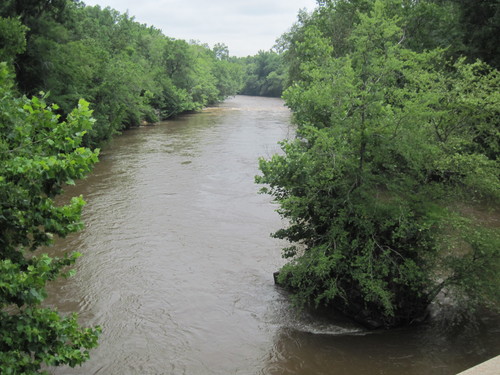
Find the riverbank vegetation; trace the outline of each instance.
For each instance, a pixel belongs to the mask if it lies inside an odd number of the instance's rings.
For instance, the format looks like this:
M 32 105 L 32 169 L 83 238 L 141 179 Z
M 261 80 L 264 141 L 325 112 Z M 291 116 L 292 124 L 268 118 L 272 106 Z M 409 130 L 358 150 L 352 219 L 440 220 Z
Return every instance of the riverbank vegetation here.
M 80 364 L 88 358 L 88 350 L 96 346 L 99 329 L 82 328 L 78 325 L 76 316 L 61 316 L 54 309 L 40 307 L 46 296 L 45 284 L 61 275 L 69 275 L 65 268 L 73 264 L 80 254 L 74 253 L 61 258 L 52 258 L 44 254 L 32 254 L 37 248 L 52 244 L 55 235 L 62 237 L 81 228 L 80 215 L 84 202 L 81 197 L 73 198 L 70 203 L 62 206 L 55 203 L 54 199 L 61 191 L 64 184 L 74 184 L 74 180 L 83 177 L 97 161 L 98 151 L 82 147 L 83 139 L 94 123 L 88 103 L 82 100 L 63 122 L 57 113 L 59 109 L 56 105 L 47 105 L 45 98 L 33 98 L 19 97 L 15 94 L 13 78 L 5 63 L 0 63 L 0 369 L 2 374 L 37 374 L 41 365 Z
M 270 51 L 261 51 L 256 55 L 238 59 L 237 61 L 244 66 L 244 83 L 243 88 L 238 93 L 245 95 L 273 97 L 281 97 L 286 83 L 286 70 L 282 55 L 272 50 Z
M 318 1 L 318 8 L 311 14 L 301 13 L 297 24 L 281 38 L 288 71 L 289 86 L 284 93 L 286 103 L 293 111 L 298 128 L 298 138 L 282 142 L 283 153 L 260 161 L 261 174 L 256 179 L 280 206 L 278 211 L 290 224 L 273 235 L 292 243 L 282 254 L 291 261 L 281 269 L 278 282 L 292 292 L 295 302 L 301 306 L 330 306 L 371 327 L 389 327 L 421 321 L 429 305 L 444 290 L 465 312 L 484 304 L 497 309 L 500 304 L 500 231 L 497 225 L 489 225 L 474 215 L 478 206 L 487 212 L 498 212 L 500 199 L 500 106 L 498 62 L 498 46 L 491 46 L 492 30 L 498 30 L 499 3 L 495 1 L 465 2 L 452 1 L 360 0 Z
M 137 23 L 132 17 L 109 8 L 89 7 L 79 1 L 65 0 L 37 1 L 4 0 L 0 4 L 0 373 L 5 374 L 36 374 L 44 366 L 77 365 L 89 358 L 89 350 L 97 345 L 99 328 L 82 328 L 78 324 L 76 315 L 63 316 L 53 309 L 42 306 L 46 283 L 60 276 L 70 276 L 67 266 L 73 265 L 79 254 L 70 252 L 63 258 L 52 258 L 34 251 L 52 243 L 56 236 L 63 237 L 82 228 L 80 217 L 84 202 L 81 197 L 74 198 L 66 205 L 56 204 L 54 200 L 64 187 L 85 176 L 97 161 L 99 145 L 123 129 L 172 117 L 184 112 L 199 110 L 237 93 L 243 84 L 243 66 L 229 59 L 229 51 L 225 45 L 217 44 L 213 48 L 199 43 L 169 38 L 158 29 Z
M 107 139 L 120 130 L 139 125 L 144 122 L 153 122 L 185 112 L 198 110 L 236 94 L 243 84 L 243 73 L 241 65 L 230 61 L 228 48 L 221 43 L 211 48 L 207 45 L 170 38 L 157 29 L 134 21 L 133 17 L 108 8 L 92 7 L 80 2 L 63 0 L 51 1 L 30 1 L 6 0 L 0 5 L 3 45 L 12 47 L 4 48 L 5 59 L 10 59 L 15 70 L 17 86 L 24 95 L 37 95 L 41 90 L 50 94 L 46 100 L 59 106 L 58 112 L 65 117 L 82 97 L 90 102 L 96 122 L 88 132 L 84 140 L 87 145 L 96 145 Z M 18 20 L 25 29 L 26 44 L 22 54 L 13 49 L 20 35 L 12 26 Z

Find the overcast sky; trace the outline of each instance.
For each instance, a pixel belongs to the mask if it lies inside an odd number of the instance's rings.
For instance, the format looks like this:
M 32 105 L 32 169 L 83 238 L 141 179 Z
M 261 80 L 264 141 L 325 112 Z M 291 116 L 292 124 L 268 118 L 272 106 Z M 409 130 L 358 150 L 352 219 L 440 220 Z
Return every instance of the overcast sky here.
M 212 47 L 215 43 L 225 43 L 229 48 L 230 55 L 239 56 L 255 55 L 259 50 L 268 50 L 273 47 L 276 39 L 290 28 L 295 21 L 299 9 L 305 8 L 309 11 L 313 10 L 316 4 L 316 0 L 146 0 L 83 0 L 86 5 L 99 5 L 103 8 L 108 6 L 123 13 L 128 10 L 130 16 L 134 16 L 136 21 L 161 29 L 166 36 L 189 41 L 193 39 L 208 44 Z

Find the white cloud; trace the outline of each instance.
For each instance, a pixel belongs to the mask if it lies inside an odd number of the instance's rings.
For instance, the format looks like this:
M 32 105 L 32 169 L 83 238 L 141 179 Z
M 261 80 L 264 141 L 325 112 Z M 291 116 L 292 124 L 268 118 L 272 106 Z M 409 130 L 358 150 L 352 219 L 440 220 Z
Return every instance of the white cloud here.
M 229 48 L 231 55 L 241 56 L 254 55 L 260 50 L 269 50 L 274 44 L 276 39 L 290 28 L 295 21 L 299 9 L 306 8 L 310 11 L 315 8 L 316 0 L 256 0 L 252 1 L 232 0 L 97 0 L 83 0 L 88 5 L 99 5 L 104 8 L 108 6 L 123 13 L 128 10 L 130 16 L 134 16 L 136 21 L 161 29 L 165 35 L 175 38 L 189 40 L 194 39 L 212 46 L 216 43 L 225 43 Z

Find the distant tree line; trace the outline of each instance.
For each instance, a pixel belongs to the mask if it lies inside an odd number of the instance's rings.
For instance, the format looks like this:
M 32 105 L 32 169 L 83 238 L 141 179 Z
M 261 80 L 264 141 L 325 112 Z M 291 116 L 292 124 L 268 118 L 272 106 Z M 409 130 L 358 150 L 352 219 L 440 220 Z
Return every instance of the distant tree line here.
M 243 72 L 241 66 L 229 60 L 227 47 L 220 44 L 211 49 L 206 45 L 166 37 L 159 29 L 135 22 L 133 17 L 109 8 L 102 9 L 98 6 L 90 7 L 81 2 L 62 0 L 28 1 L 24 0 L 4 0 L 0 5 L 0 26 L 2 42 L 2 59 L 8 61 L 15 70 L 17 85 L 20 92 L 27 95 L 36 95 L 41 91 L 49 93 L 47 100 L 51 103 L 57 103 L 63 116 L 69 113 L 81 97 L 90 102 L 96 122 L 85 138 L 87 144 L 96 145 L 122 129 L 138 125 L 143 121 L 152 122 L 171 117 L 186 111 L 197 110 L 220 101 L 238 92 L 243 83 Z
M 273 50 L 268 51 L 259 51 L 256 55 L 238 59 L 237 61 L 244 67 L 244 84 L 239 93 L 243 95 L 263 96 L 272 97 L 281 97 L 286 83 L 286 68 L 282 56 Z
M 497 69 L 500 67 L 500 45 L 498 35 L 500 35 L 500 2 L 496 0 L 434 0 L 411 5 L 402 12 L 407 15 L 405 46 L 417 51 L 421 51 L 438 47 L 446 48 L 446 56 L 453 57 L 465 56 L 471 62 L 478 58 Z M 317 0 L 319 8 L 311 14 L 301 10 L 298 15 L 299 22 L 292 26 L 290 32 L 284 34 L 278 39 L 275 47 L 268 51 L 260 51 L 257 55 L 233 59 L 244 66 L 244 85 L 239 94 L 276 97 L 281 96 L 284 89 L 296 81 L 303 57 L 297 51 L 302 41 L 305 24 L 316 24 L 334 47 L 334 56 L 340 56 L 346 53 L 350 34 L 359 20 L 358 12 L 367 12 L 373 5 L 373 0 L 333 1 Z M 326 9 L 338 9 L 335 14 Z

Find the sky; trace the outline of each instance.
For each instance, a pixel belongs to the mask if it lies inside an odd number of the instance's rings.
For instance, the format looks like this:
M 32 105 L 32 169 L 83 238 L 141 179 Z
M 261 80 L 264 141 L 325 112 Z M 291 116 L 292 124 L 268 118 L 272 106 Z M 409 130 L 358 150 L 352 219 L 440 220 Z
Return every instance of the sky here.
M 292 26 L 296 19 L 299 10 L 304 8 L 311 12 L 316 6 L 316 0 L 144 0 L 83 0 L 86 5 L 98 5 L 104 8 L 108 6 L 117 10 L 121 13 L 128 11 L 129 16 L 135 16 L 135 21 L 161 29 L 166 36 L 187 41 L 193 40 L 209 44 L 212 48 L 215 43 L 223 43 L 227 45 L 231 56 L 245 56 L 257 54 L 260 49 L 266 51 L 272 48 L 278 38 Z

